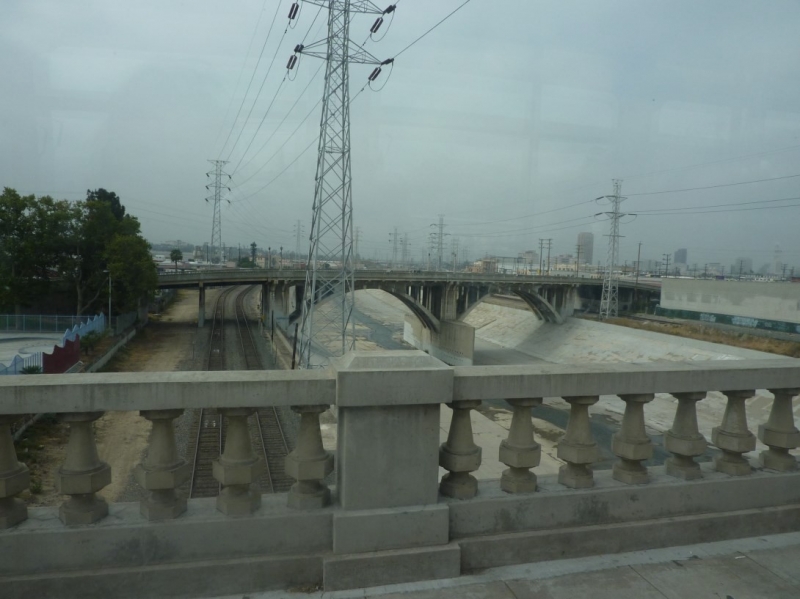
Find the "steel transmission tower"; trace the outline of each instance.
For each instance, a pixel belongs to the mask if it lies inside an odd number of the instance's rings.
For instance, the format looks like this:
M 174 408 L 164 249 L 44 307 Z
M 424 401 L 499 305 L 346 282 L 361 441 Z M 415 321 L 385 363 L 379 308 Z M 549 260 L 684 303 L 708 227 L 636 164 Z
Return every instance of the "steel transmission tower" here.
M 616 269 L 619 258 L 619 225 L 621 217 L 625 215 L 620 212 L 620 206 L 624 198 L 620 195 L 622 179 L 613 179 L 614 194 L 596 199 L 608 199 L 611 203 L 611 211 L 602 213 L 610 219 L 610 229 L 606 269 L 604 278 L 600 308 L 600 318 L 604 319 L 618 316 L 618 289 L 619 279 Z
M 214 166 L 214 170 L 207 172 L 207 178 L 214 174 L 214 183 L 206 184 L 206 190 L 213 189 L 214 194 L 205 198 L 206 202 L 213 201 L 213 211 L 212 230 L 209 260 L 213 263 L 220 263 L 224 258 L 222 251 L 221 220 L 221 212 L 222 190 L 226 189 L 230 192 L 230 188 L 223 185 L 222 181 L 224 176 L 230 180 L 230 176 L 222 170 L 227 161 L 219 160 L 209 160 Z
M 322 366 L 328 356 L 342 355 L 355 346 L 355 324 L 351 318 L 354 305 L 354 268 L 350 147 L 350 124 L 349 63 L 381 65 L 380 61 L 348 38 L 351 15 L 357 13 L 381 15 L 384 11 L 368 0 L 304 0 L 308 3 L 328 9 L 328 30 L 326 39 L 304 46 L 300 44 L 295 49 L 296 53 L 317 57 L 326 60 L 325 82 L 323 95 L 309 252 L 302 308 L 302 321 L 298 364 L 303 368 Z M 316 305 L 324 298 L 325 306 Z

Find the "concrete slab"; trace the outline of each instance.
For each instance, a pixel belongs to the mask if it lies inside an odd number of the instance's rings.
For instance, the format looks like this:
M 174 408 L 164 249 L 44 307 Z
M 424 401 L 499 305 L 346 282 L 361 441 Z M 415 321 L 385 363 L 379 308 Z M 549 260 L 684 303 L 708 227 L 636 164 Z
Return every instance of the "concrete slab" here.
M 337 554 L 363 553 L 396 549 L 440 545 L 446 545 L 449 540 L 449 508 L 443 504 L 371 510 L 363 510 L 335 513 L 333 519 L 333 551 Z
M 422 591 L 411 594 L 403 592 L 382 595 L 382 599 L 418 599 L 517 599 L 517 594 L 516 596 L 505 582 L 492 582 L 490 583 L 470 585 L 464 587 L 444 588 L 427 591 Z
M 738 599 L 796 599 L 798 586 L 782 579 L 745 555 L 734 555 L 719 558 L 691 560 L 661 564 L 631 566 L 635 572 L 660 592 L 662 597 L 669 599 L 684 599 L 688 597 L 734 597 Z
M 778 549 L 772 549 L 752 552 L 748 554 L 749 558 L 781 578 L 791 583 L 800 585 L 800 547 L 782 547 Z M 800 593 L 796 596 L 800 597 Z
M 630 567 L 623 567 L 615 569 L 590 573 L 579 576 L 570 576 L 541 581 L 528 580 L 510 581 L 506 584 L 517 599 L 574 599 L 582 597 L 590 597 L 594 599 L 664 599 L 664 595 Z M 684 599 L 693 595 L 683 595 Z

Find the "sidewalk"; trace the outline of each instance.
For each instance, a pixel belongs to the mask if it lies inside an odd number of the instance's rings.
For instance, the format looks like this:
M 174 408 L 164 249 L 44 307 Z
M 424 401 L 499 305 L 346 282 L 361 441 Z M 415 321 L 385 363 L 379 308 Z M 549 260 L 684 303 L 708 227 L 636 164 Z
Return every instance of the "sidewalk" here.
M 713 599 L 800 599 L 800 533 L 784 534 L 630 553 L 546 562 L 490 569 L 478 574 L 451 579 L 327 593 L 317 592 L 312 593 L 277 591 L 247 595 L 248 599 L 276 599 L 280 598 L 337 599 L 375 598 L 390 599 Z M 224 599 L 242 599 L 241 594 Z

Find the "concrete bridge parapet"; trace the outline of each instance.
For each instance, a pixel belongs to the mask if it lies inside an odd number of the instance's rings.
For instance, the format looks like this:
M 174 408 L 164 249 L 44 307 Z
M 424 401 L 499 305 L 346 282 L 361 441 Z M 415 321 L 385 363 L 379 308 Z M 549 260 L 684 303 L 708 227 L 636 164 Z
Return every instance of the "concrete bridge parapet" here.
M 790 403 L 800 392 L 800 370 L 795 359 L 677 363 L 451 367 L 419 351 L 352 352 L 326 370 L 13 376 L 0 379 L 0 556 L 0 596 L 11 599 L 26 597 L 183 597 L 239 594 L 317 584 L 332 590 L 447 577 L 489 567 L 800 530 L 800 476 L 795 451 L 800 441 Z M 69 500 L 60 508 L 28 508 L 16 496 L 31 484 L 11 441 L 9 425 L 15 414 L 57 412 L 71 423 L 69 446 L 60 477 Z M 140 504 L 106 504 L 95 495 L 109 480 L 108 466 L 99 461 L 91 422 L 109 410 L 137 410 L 155 425 L 137 479 L 148 491 Z M 226 489 L 219 499 L 181 501 L 176 492 L 188 474 L 185 461 L 175 453 L 173 420 L 185 409 L 219 407 L 234 422 L 214 473 Z M 255 407 L 292 406 L 301 416 L 299 442 L 287 459 L 287 472 L 298 481 L 289 494 L 255 495 L 253 482 L 257 467 L 245 422 Z M 559 475 L 534 475 L 542 454 L 529 419 L 543 398 L 562 397 L 572 405 L 566 431 L 557 448 L 563 464 Z M 592 471 L 598 453 L 587 412 L 600 395 L 618 395 L 625 416 L 611 446 L 619 461 L 613 471 Z M 482 400 L 505 398 L 514 408 L 509 434 L 497 455 L 487 455 L 473 434 L 469 414 Z M 652 448 L 643 419 L 655 393 L 673 395 L 679 402 L 666 446 L 674 461 L 665 468 L 645 465 Z M 697 430 L 696 407 L 712 389 L 725 395 L 728 409 L 713 433 L 722 450 L 720 460 L 698 463 L 708 441 Z M 755 455 L 744 405 L 755 389 L 769 389 L 775 397 L 769 418 L 756 429 L 764 450 Z M 336 458 L 322 448 L 319 413 L 332 404 L 338 407 Z M 471 474 L 484 460 L 498 460 L 508 467 L 502 479 L 476 482 Z M 446 442 L 439 441 L 440 410 L 452 413 Z M 329 488 L 325 480 L 336 460 L 336 485 Z M 439 466 L 448 473 L 438 481 Z

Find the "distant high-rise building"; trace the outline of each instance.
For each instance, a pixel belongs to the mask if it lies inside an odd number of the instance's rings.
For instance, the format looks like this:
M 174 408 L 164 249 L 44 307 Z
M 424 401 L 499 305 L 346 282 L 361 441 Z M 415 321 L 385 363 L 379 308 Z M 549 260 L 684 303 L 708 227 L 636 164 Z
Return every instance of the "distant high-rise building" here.
M 687 248 L 682 248 L 675 251 L 674 256 L 674 264 L 688 264 L 687 253 Z
M 587 263 L 591 264 L 593 261 L 593 251 L 594 237 L 592 232 L 583 232 L 579 233 L 577 242 L 579 249 L 581 263 Z

